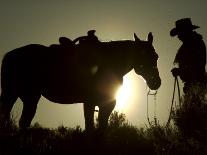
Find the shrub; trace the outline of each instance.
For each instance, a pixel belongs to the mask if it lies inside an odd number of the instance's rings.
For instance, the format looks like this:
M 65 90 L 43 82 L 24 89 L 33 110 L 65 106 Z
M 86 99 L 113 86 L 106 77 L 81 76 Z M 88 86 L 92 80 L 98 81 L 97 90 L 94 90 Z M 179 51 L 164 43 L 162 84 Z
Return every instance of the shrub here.
M 198 140 L 205 142 L 207 142 L 207 103 L 205 93 L 206 95 L 206 89 L 205 89 L 199 85 L 194 85 L 191 90 L 182 97 L 181 105 L 176 107 L 173 111 L 173 119 L 175 124 L 183 135 L 184 136 L 196 138 Z
M 122 126 L 127 123 L 125 114 L 117 112 L 118 111 L 115 111 L 110 115 L 109 120 L 109 127 L 116 127 L 117 128 Z

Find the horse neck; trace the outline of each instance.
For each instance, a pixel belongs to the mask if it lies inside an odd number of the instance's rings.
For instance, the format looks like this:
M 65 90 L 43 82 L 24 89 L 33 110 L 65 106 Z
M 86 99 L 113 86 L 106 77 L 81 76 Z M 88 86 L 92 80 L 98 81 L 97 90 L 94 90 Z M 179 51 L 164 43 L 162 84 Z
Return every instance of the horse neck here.
M 132 41 L 128 41 L 119 41 L 103 42 L 103 47 L 101 51 L 103 65 L 106 67 L 110 67 L 111 68 L 119 74 L 122 75 L 124 75 L 133 69 L 133 64 L 132 66 L 133 60 L 133 46 L 134 42 Z

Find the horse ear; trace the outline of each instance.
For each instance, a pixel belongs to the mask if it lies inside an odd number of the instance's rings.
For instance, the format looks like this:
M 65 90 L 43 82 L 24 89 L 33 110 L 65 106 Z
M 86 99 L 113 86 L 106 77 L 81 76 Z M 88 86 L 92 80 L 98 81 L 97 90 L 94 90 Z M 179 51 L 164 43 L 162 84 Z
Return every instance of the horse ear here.
M 134 36 L 135 42 L 140 42 L 141 41 L 134 32 Z
M 149 41 L 152 45 L 153 41 L 153 36 L 151 31 L 148 35 L 148 43 Z

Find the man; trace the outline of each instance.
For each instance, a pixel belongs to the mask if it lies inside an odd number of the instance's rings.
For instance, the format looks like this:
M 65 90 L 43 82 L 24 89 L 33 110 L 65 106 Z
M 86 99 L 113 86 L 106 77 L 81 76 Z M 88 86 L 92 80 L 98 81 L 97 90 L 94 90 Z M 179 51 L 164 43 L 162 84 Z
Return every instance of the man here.
M 173 68 L 171 71 L 174 77 L 179 76 L 180 78 L 184 83 L 184 87 L 183 89 L 184 93 L 187 93 L 193 84 L 198 83 L 203 83 L 205 80 L 205 75 L 206 55 L 206 47 L 201 35 L 194 31 L 196 29 L 200 27 L 198 26 L 193 25 L 190 18 L 185 18 L 177 21 L 176 21 L 175 25 L 176 27 L 171 30 L 170 33 L 171 37 L 177 36 L 182 43 L 183 43 L 180 48 L 179 48 L 175 58 L 174 63 L 178 65 L 178 68 Z

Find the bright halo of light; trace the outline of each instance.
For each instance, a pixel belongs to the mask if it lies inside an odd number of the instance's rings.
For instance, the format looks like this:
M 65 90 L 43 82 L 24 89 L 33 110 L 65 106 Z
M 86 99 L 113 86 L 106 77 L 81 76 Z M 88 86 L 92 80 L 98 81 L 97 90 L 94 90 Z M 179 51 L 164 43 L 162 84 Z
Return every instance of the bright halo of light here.
M 129 104 L 128 104 L 131 99 L 132 99 L 133 87 L 132 83 L 131 83 L 130 79 L 126 78 L 127 79 L 124 79 L 123 85 L 119 87 L 116 93 L 116 105 L 115 110 L 120 111 L 126 111 L 127 106 L 129 106 Z

